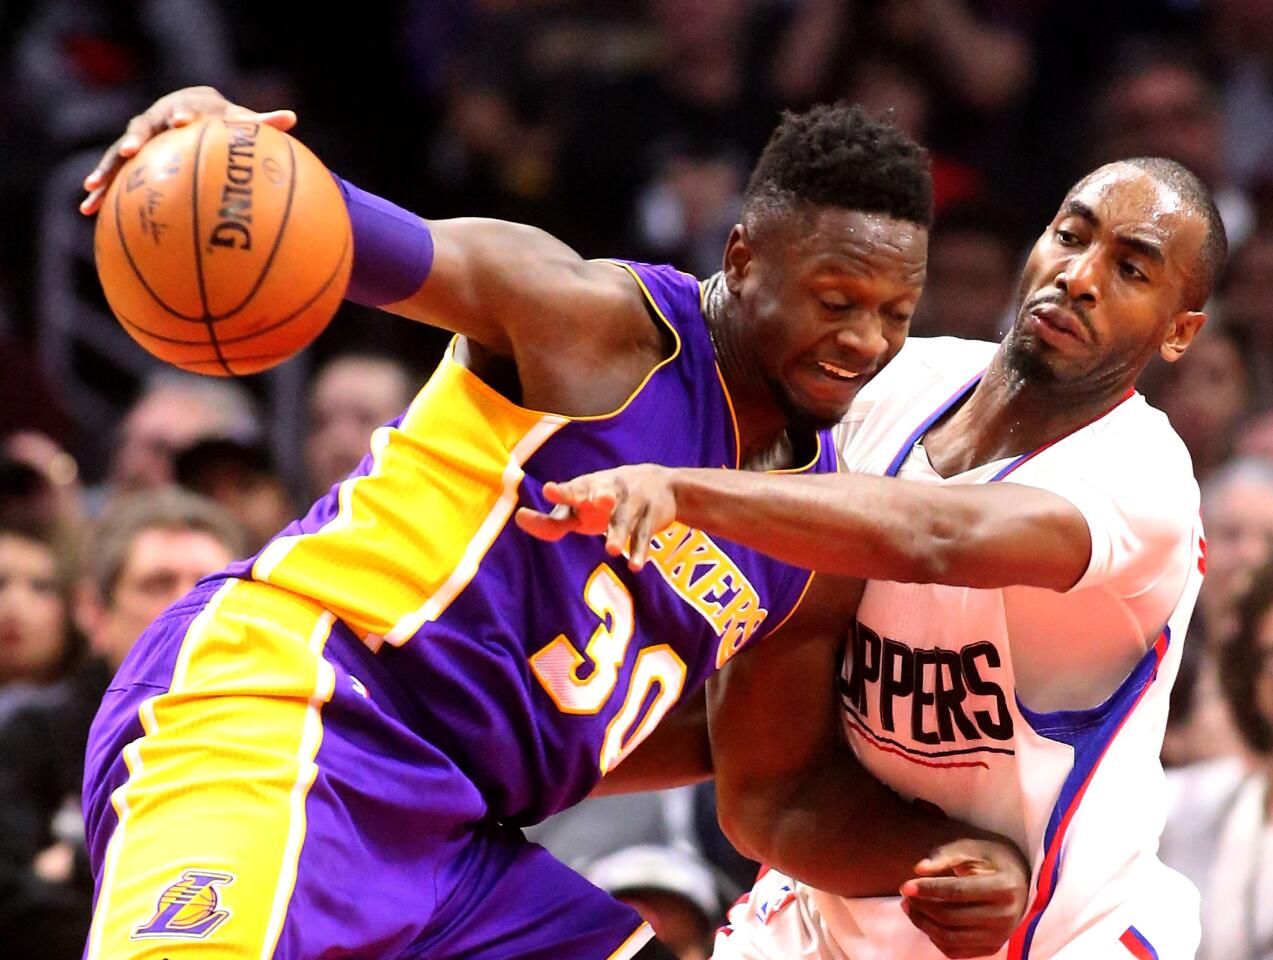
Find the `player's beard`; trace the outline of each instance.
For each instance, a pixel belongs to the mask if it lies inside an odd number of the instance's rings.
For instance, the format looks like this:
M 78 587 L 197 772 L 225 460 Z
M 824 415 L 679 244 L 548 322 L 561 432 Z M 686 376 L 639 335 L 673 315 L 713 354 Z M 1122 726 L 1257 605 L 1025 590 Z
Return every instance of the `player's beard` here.
M 1008 334 L 1003 343 L 1004 359 L 1009 372 L 1023 381 L 1044 386 L 1051 386 L 1061 383 L 1061 378 L 1043 357 L 1039 345 L 1029 336 L 1021 333 L 1019 322 Z

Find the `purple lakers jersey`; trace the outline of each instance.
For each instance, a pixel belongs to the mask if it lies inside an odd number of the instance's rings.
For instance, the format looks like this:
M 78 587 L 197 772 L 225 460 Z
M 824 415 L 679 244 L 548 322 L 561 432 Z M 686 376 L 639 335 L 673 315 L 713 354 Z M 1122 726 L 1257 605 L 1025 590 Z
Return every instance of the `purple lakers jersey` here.
M 646 569 L 634 575 L 623 559 L 607 556 L 602 538 L 570 536 L 557 543 L 540 543 L 510 522 L 518 505 L 549 510 L 542 484 L 627 463 L 651 462 L 672 466 L 738 466 L 738 430 L 704 319 L 697 280 L 667 267 L 625 263 L 673 346 L 622 407 L 607 415 L 575 418 L 522 408 L 496 391 L 456 360 L 453 348 L 402 416 L 373 433 L 370 453 L 355 472 L 250 560 L 229 569 L 228 575 L 265 582 L 314 601 L 345 625 L 328 642 L 328 655 L 345 656 L 370 696 L 388 702 L 410 730 L 444 750 L 481 791 L 491 816 L 529 823 L 575 802 L 635 747 L 673 706 L 750 641 L 770 632 L 793 612 L 810 575 L 735 544 L 677 525 L 655 536 Z M 837 458 L 825 433 L 800 471 L 833 471 Z

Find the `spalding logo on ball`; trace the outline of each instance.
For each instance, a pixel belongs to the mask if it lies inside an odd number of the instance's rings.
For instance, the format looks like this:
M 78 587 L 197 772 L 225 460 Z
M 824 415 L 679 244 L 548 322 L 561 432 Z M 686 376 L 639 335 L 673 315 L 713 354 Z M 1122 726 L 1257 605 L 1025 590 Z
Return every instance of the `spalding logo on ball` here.
M 127 332 L 150 353 L 186 370 L 223 377 L 262 371 L 296 354 L 316 337 L 332 318 L 346 290 L 353 258 L 351 227 L 342 195 L 325 166 L 299 141 L 265 124 L 213 118 L 162 133 L 150 141 L 122 168 L 104 199 L 94 235 L 97 270 L 110 307 Z

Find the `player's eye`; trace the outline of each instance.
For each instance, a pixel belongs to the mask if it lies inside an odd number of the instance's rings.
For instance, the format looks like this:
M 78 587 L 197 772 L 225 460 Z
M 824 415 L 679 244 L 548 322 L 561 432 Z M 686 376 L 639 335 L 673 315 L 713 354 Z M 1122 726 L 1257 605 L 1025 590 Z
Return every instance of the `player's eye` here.
M 1131 261 L 1124 261 L 1119 264 L 1120 272 L 1128 279 L 1138 282 L 1143 282 L 1148 280 L 1147 276 L 1137 267 Z
M 1062 246 L 1072 246 L 1079 244 L 1079 238 L 1071 231 L 1059 227 L 1055 232 L 1057 240 Z

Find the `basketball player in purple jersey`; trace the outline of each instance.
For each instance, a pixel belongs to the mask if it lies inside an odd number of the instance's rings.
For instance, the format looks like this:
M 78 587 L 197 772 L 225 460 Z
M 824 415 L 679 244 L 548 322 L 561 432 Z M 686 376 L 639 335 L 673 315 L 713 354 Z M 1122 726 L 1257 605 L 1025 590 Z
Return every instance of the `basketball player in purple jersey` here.
M 518 506 L 546 511 L 545 481 L 634 461 L 802 473 L 836 469 L 828 431 L 873 374 L 899 350 L 923 280 L 931 199 L 926 157 L 911 141 L 855 109 L 823 108 L 784 119 L 751 178 L 744 217 L 726 246 L 724 272 L 703 284 L 666 266 L 588 261 L 534 228 L 484 220 L 424 221 L 343 182 L 358 250 L 349 296 L 458 334 L 438 370 L 401 417 L 375 432 L 364 464 L 253 557 L 206 581 L 144 634 L 104 700 L 90 742 L 84 807 L 98 890 L 88 960 L 226 956 L 566 960 L 667 956 L 640 919 L 524 840 L 517 828 L 577 802 L 616 766 L 631 786 L 663 785 L 662 770 L 620 764 L 680 699 L 699 693 L 708 675 L 796 611 L 810 579 L 806 572 L 684 527 L 665 536 L 647 571 L 637 575 L 590 539 L 543 544 L 509 522 Z M 1024 893 L 1017 851 L 1001 839 L 907 804 L 866 776 L 845 799 L 876 846 L 855 870 L 860 894 L 892 893 L 931 854 L 942 873 L 981 863 L 989 872 L 960 879 L 949 911 L 967 914 L 959 899 L 1011 904 Z M 170 95 L 140 118 L 89 179 L 91 213 L 121 156 L 169 124 L 235 109 L 207 88 Z M 1002 941 L 1017 908 L 980 920 Z

